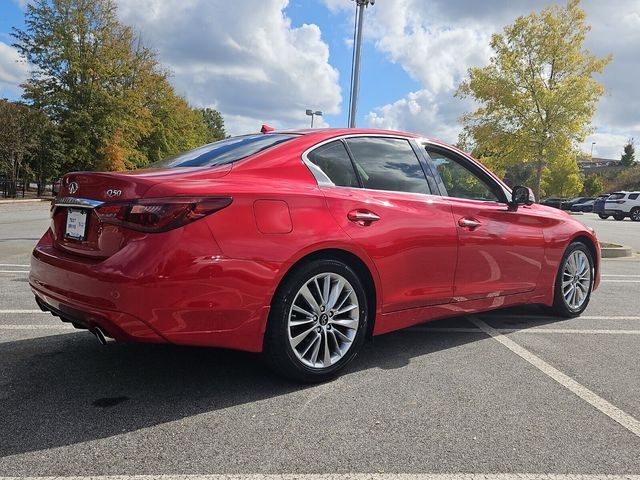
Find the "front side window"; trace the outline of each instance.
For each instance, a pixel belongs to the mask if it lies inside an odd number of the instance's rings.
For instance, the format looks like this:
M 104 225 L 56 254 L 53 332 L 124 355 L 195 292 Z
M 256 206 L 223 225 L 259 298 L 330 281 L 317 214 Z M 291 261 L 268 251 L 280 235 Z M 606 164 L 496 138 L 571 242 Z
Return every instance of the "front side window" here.
M 617 200 L 624 199 L 626 195 L 625 193 L 615 193 L 611 195 L 610 195 L 607 200 Z
M 422 167 L 409 141 L 403 139 L 376 137 L 356 137 L 347 139 L 346 142 L 352 155 L 358 174 L 361 178 L 363 187 L 369 189 L 427 194 L 431 193 Z
M 326 176 L 335 186 L 350 187 L 358 187 L 358 181 L 350 159 L 344 144 L 340 141 L 333 141 L 333 142 L 320 146 L 308 154 L 307 158 L 312 165 L 311 169 L 315 177 L 320 183 L 324 180 L 323 176 Z
M 465 166 L 451 157 L 431 148 L 426 149 L 441 178 L 446 190 L 443 194 L 450 197 L 481 201 L 500 202 L 496 187 L 492 188 L 487 182 L 475 173 Z

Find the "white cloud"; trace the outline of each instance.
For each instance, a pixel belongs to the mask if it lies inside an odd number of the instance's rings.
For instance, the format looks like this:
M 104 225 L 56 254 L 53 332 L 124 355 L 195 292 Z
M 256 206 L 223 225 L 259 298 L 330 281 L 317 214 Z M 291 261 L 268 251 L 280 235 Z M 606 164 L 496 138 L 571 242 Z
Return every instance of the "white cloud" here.
M 354 10 L 354 0 L 323 0 L 323 2 L 332 13 L 336 13 L 340 11 L 347 10 Z
M 410 76 L 421 84 L 421 89 L 407 94 L 395 102 L 379 107 L 365 116 L 370 126 L 412 131 L 454 142 L 460 129 L 458 118 L 460 114 L 473 108 L 473 104 L 454 98 L 453 94 L 469 67 L 486 65 L 490 56 L 489 42 L 491 34 L 499 32 L 518 15 L 524 15 L 555 2 L 535 0 L 523 0 L 516 2 L 508 0 L 462 0 L 458 1 L 434 0 L 427 2 L 420 0 L 379 0 L 370 11 L 367 27 L 367 37 L 391 62 L 398 63 Z M 637 47 L 640 43 L 640 0 L 610 0 L 604 3 L 597 0 L 584 0 L 583 5 L 592 28 L 585 45 L 595 54 L 602 57 L 612 52 L 615 57 L 601 78 L 607 90 L 599 105 L 594 121 L 597 132 L 582 145 L 589 151 L 592 140 L 597 142 L 593 155 L 618 158 L 623 145 L 629 137 L 640 138 L 640 97 L 636 92 L 637 77 L 640 73 L 640 65 L 637 61 Z M 334 10 L 345 3 L 338 0 L 325 0 Z
M 631 137 L 622 134 L 608 133 L 595 133 L 586 138 L 585 142 L 581 145 L 581 149 L 585 154 L 589 155 L 591 151 L 592 142 L 596 142 L 593 148 L 593 156 L 595 157 L 613 159 L 620 159 L 623 152 L 623 147 Z
M 341 96 L 337 70 L 329 64 L 329 47 L 322 39 L 319 27 L 309 23 L 295 29 L 283 11 L 288 0 L 248 0 L 231 4 L 223 0 L 118 0 L 122 20 L 136 29 L 148 43 L 158 50 L 161 62 L 173 71 L 172 82 L 178 93 L 183 95 L 194 105 L 215 107 L 223 113 L 229 131 L 233 134 L 257 130 L 263 122 L 279 127 L 295 127 L 308 125 L 304 109 L 311 108 L 321 110 L 328 114 L 337 114 L 340 110 Z
M 27 79 L 30 70 L 28 65 L 15 48 L 5 43 L 0 41 L 0 98 L 13 98 L 19 96 L 21 92 L 19 85 Z
M 453 93 L 471 65 L 481 65 L 487 62 L 491 53 L 489 46 L 490 34 L 474 17 L 473 22 L 461 20 L 452 23 L 435 21 L 443 15 L 436 13 L 441 6 L 436 2 L 421 2 L 417 0 L 398 0 L 393 2 L 379 1 L 372 10 L 367 37 L 391 62 L 399 64 L 412 78 L 420 83 L 422 88 L 393 103 L 379 107 L 366 116 L 367 123 L 373 127 L 397 129 L 420 133 L 455 143 L 460 128 L 457 119 L 469 106 L 469 102 L 453 98 Z

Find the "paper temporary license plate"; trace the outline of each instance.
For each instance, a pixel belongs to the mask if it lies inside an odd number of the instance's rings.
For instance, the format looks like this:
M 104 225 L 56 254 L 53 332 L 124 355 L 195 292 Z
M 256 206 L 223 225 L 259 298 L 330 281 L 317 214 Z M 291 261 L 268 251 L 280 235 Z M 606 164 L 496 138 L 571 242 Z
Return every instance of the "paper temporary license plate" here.
M 82 209 L 68 209 L 67 213 L 67 217 L 65 235 L 68 238 L 79 240 L 84 240 L 86 235 L 87 211 Z

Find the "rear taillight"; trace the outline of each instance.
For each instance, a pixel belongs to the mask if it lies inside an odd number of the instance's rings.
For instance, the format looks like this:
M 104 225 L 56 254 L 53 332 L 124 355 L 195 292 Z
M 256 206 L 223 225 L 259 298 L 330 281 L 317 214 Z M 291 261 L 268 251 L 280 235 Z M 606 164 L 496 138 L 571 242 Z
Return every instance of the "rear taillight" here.
M 130 201 L 105 203 L 95 210 L 98 216 L 103 223 L 116 225 L 138 231 L 149 233 L 164 232 L 187 224 L 227 207 L 232 201 L 232 197 L 223 197 L 187 198 L 177 197 L 173 198 L 162 198 L 142 199 Z

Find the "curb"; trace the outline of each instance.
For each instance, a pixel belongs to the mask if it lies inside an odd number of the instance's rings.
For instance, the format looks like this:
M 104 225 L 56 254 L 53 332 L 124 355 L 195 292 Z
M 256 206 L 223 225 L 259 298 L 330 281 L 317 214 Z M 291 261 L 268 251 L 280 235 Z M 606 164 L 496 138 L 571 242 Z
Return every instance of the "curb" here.
M 608 243 L 605 243 L 606 246 L 601 245 L 601 254 L 602 258 L 616 258 L 631 257 L 633 254 L 632 248 L 626 246 Z
M 51 201 L 52 196 L 51 198 L 45 198 L 23 199 L 16 199 L 4 200 L 0 200 L 0 205 L 12 204 L 29 203 Z

